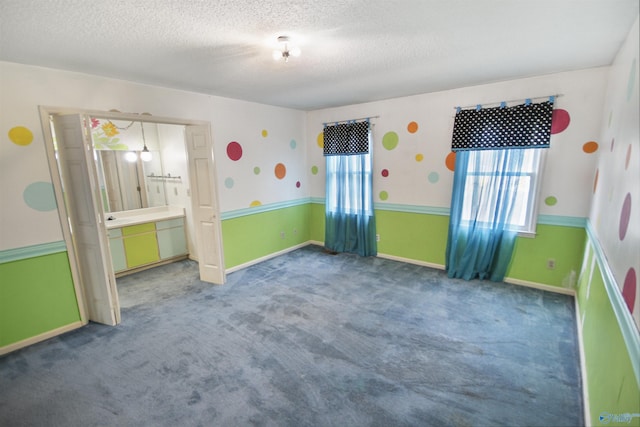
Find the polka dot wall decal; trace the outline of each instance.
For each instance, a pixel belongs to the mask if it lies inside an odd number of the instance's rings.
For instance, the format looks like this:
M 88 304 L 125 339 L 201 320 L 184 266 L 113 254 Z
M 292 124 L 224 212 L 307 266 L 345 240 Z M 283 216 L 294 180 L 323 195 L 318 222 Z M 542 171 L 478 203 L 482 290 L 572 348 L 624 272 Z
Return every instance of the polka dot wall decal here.
M 409 133 L 416 133 L 418 129 L 418 124 L 414 121 L 412 121 L 408 124 L 407 129 Z
M 235 161 L 239 160 L 242 156 L 243 152 L 242 147 L 238 142 L 234 141 L 232 141 L 227 145 L 227 149 L 226 149 L 228 157 L 233 161 Z
M 266 138 L 268 135 L 268 131 L 265 129 L 263 129 L 261 133 L 262 137 Z
M 630 268 L 627 272 L 623 285 L 622 294 L 624 300 L 631 313 L 633 310 L 637 293 L 637 278 L 636 273 L 634 268 Z
M 225 187 L 229 189 L 233 188 L 234 184 L 234 182 L 233 178 L 229 177 L 225 179 L 224 183 Z
M 388 150 L 392 150 L 395 149 L 398 144 L 399 140 L 398 134 L 396 132 L 390 131 L 385 134 L 382 139 L 382 144 L 384 148 Z
M 439 180 L 439 174 L 436 172 L 432 172 L 428 175 L 428 179 L 430 183 L 434 184 L 438 182 Z
M 27 128 L 22 126 L 18 126 L 10 129 L 8 133 L 9 138 L 13 143 L 17 145 L 24 146 L 29 145 L 33 140 L 33 135 L 31 131 Z
M 611 141 L 610 151 L 613 152 L 614 148 L 614 146 L 615 138 L 612 138 Z
M 631 208 L 631 194 L 627 193 L 623 203 L 622 208 L 620 213 L 619 232 L 619 238 L 621 241 L 625 239 L 629 224 L 630 220 Z
M 565 130 L 569 126 L 570 122 L 570 115 L 566 110 L 562 109 L 554 109 L 552 115 L 551 134 L 556 134 L 561 132 Z
M 452 171 L 456 170 L 455 169 L 455 159 L 456 153 L 454 152 L 450 152 L 445 159 L 445 164 L 448 169 Z
M 594 141 L 590 141 L 583 144 L 583 148 L 582 148 L 585 153 L 589 154 L 593 153 L 597 151 L 599 147 L 598 143 Z
M 261 171 L 260 167 L 256 167 L 258 166 L 254 167 L 253 171 L 255 175 L 259 175 Z
M 381 172 L 382 177 L 387 177 L 389 176 L 389 172 L 388 169 L 383 169 Z
M 296 183 L 296 188 L 300 188 L 301 187 L 301 183 L 302 182 L 298 181 Z
M 388 192 L 386 191 L 381 191 L 379 194 L 379 195 L 380 200 L 384 200 L 383 201 L 388 199 Z
M 319 170 L 317 166 L 314 165 L 313 167 L 312 165 L 311 172 L 313 175 L 317 175 L 318 174 L 318 170 Z
M 255 207 L 260 206 L 263 204 L 260 201 L 256 200 L 255 200 L 250 203 L 250 207 Z
M 422 154 L 418 154 L 415 156 L 415 160 L 418 162 L 420 162 L 424 159 L 424 155 Z
M 625 160 L 625 170 L 627 170 L 628 169 L 631 157 L 632 150 L 632 146 L 631 143 L 628 147 Z
M 597 188 L 599 176 L 599 169 L 596 169 L 594 180 L 593 188 L 593 192 L 595 193 Z
M 26 205 L 35 210 L 43 212 L 56 210 L 57 206 L 53 186 L 51 182 L 35 182 L 28 185 L 23 192 L 23 200 L 25 201 Z
M 320 132 L 317 137 L 317 144 L 320 148 L 324 148 L 324 136 L 323 132 Z
M 553 196 L 546 197 L 544 201 L 547 206 L 553 206 L 557 204 L 557 198 Z
M 290 148 L 292 149 L 296 149 L 297 145 L 296 141 L 293 138 L 290 142 Z
M 284 164 L 280 163 L 278 163 L 275 167 L 274 171 L 276 178 L 281 179 L 283 179 L 286 175 L 286 168 Z

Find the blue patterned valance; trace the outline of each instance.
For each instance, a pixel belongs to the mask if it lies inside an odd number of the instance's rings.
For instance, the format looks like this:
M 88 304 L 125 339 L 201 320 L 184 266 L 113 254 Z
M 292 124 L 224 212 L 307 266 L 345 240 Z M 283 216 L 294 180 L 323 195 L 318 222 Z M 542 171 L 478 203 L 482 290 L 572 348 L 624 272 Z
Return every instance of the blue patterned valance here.
M 549 148 L 553 107 L 553 100 L 540 103 L 532 103 L 528 100 L 525 104 L 509 107 L 503 105 L 492 108 L 483 108 L 479 105 L 477 109 L 458 110 L 455 117 L 451 151 L 517 148 Z
M 369 121 L 344 123 L 340 123 L 333 125 L 325 125 L 324 132 L 324 147 L 323 151 L 325 156 L 340 155 L 346 155 L 365 154 L 369 152 Z

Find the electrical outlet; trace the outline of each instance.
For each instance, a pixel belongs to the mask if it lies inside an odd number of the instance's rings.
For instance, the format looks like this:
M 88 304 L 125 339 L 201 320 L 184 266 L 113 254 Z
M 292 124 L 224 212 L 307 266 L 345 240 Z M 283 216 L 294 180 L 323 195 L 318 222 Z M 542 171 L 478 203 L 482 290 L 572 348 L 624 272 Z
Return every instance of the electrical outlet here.
M 280 234 L 282 240 L 283 239 L 285 238 L 285 232 L 283 231 L 282 230 Z
M 294 235 L 297 235 L 297 229 L 294 229 L 293 232 Z
M 555 259 L 551 258 L 550 257 L 547 261 L 547 269 L 551 270 L 555 269 L 556 265 L 556 263 Z
M 376 241 L 380 241 L 380 234 L 376 234 Z

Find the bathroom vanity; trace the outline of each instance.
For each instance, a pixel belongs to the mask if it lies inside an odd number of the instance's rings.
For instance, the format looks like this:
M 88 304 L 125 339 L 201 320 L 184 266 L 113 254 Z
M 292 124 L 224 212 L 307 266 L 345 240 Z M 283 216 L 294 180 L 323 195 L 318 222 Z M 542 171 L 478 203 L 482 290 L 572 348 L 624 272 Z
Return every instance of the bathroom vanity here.
M 113 266 L 116 277 L 138 271 L 158 265 L 186 258 L 188 255 L 187 242 L 185 230 L 185 214 L 183 208 L 168 206 L 157 207 L 107 213 L 105 215 L 105 221 L 109 239 L 109 244 Z

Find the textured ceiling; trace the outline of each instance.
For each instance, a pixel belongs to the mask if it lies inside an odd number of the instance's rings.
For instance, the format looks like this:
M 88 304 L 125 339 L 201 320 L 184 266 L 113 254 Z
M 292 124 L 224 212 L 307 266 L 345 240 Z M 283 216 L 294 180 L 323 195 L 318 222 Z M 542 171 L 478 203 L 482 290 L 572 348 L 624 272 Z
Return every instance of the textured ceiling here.
M 609 65 L 638 15 L 639 0 L 300 0 L 189 0 L 0 0 L 0 60 L 75 71 L 304 110 L 339 106 L 550 73 Z M 278 35 L 288 35 L 297 41 L 303 55 L 286 63 L 273 61 L 272 52 Z

